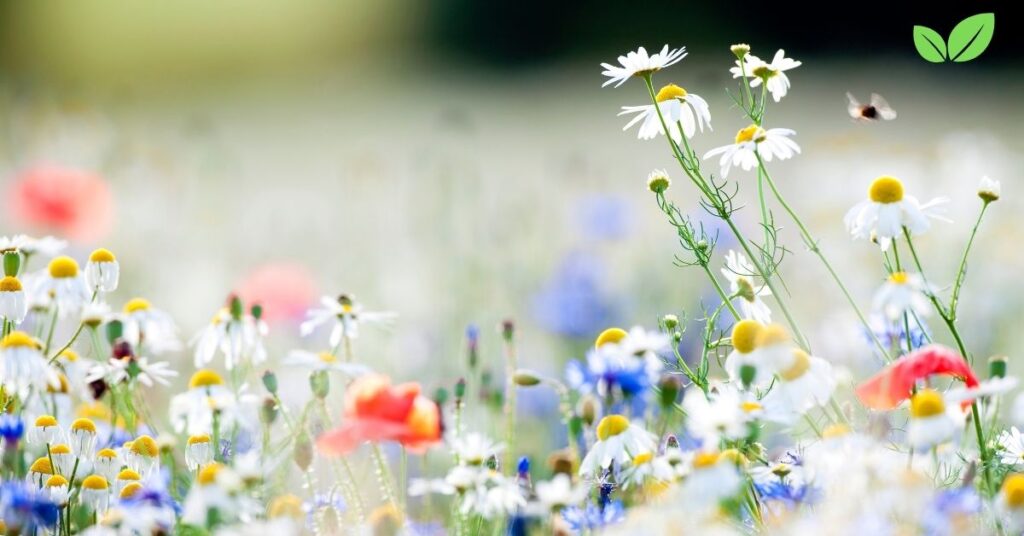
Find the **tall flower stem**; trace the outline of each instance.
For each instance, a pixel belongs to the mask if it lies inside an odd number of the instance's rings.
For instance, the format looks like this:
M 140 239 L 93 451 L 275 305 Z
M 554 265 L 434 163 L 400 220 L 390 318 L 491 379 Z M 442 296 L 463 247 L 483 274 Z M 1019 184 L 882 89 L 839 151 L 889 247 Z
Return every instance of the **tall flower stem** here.
M 959 303 L 959 297 L 966 273 L 966 268 L 968 256 L 976 236 L 978 230 L 987 208 L 990 202 L 986 201 L 979 212 L 978 217 L 974 225 L 969 239 L 963 253 L 957 273 L 948 310 L 949 315 L 955 322 L 957 314 L 957 307 Z
M 877 348 L 887 360 L 892 360 L 888 352 L 877 336 L 840 277 L 819 247 L 819 243 L 813 236 L 793 209 L 785 200 L 765 166 L 759 154 L 757 156 L 759 168 L 773 194 L 779 203 L 788 214 L 797 226 L 809 250 L 817 256 L 839 288 L 861 323 L 869 334 Z
M 502 328 L 503 334 L 505 361 L 506 367 L 504 412 L 505 416 L 505 441 L 506 445 L 503 472 L 509 474 L 514 470 L 513 466 L 516 431 L 515 432 L 516 410 L 516 392 L 515 373 L 517 366 L 517 357 L 514 342 L 514 329 L 510 321 L 506 321 Z
M 772 281 L 772 274 L 764 266 L 732 219 L 718 195 L 711 190 L 699 169 L 699 163 L 690 165 L 691 161 L 696 162 L 695 155 L 689 145 L 684 134 L 682 139 L 687 149 L 686 157 L 669 133 L 666 122 L 659 105 L 650 75 L 646 75 L 644 79 L 650 96 L 666 137 L 674 156 L 685 173 L 716 211 L 718 216 L 725 222 L 755 268 L 774 295 L 776 302 L 790 326 L 799 345 L 806 350 L 810 350 L 809 345 L 787 307 L 785 301 Z

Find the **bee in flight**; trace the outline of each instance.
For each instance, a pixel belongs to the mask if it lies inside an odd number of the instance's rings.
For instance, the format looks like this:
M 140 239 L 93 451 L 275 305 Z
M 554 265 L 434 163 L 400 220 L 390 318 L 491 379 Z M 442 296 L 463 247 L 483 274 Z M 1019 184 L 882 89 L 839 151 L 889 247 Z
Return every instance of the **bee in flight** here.
M 892 120 L 897 117 L 897 113 L 893 110 L 882 96 L 872 93 L 869 104 L 860 104 L 853 95 L 849 91 L 846 95 L 849 101 L 847 109 L 850 116 L 855 119 L 863 121 Z

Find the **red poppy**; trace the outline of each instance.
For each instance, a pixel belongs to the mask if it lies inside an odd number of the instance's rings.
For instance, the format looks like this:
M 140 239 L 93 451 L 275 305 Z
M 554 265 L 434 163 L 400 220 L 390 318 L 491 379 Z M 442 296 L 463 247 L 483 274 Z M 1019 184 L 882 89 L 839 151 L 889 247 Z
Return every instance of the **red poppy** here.
M 293 321 L 301 320 L 309 306 L 316 301 L 317 297 L 313 278 L 306 267 L 300 264 L 287 262 L 267 263 L 253 270 L 237 287 L 238 293 L 245 303 L 259 303 L 263 308 L 263 318 L 269 323 Z
M 102 237 L 110 228 L 113 221 L 113 199 L 107 183 L 99 176 L 83 171 L 53 166 L 40 166 L 23 171 L 11 185 L 8 192 L 10 207 L 18 223 L 56 232 L 72 240 L 89 241 Z
M 903 401 L 909 398 L 916 383 L 933 375 L 946 375 L 955 377 L 963 381 L 969 387 L 976 387 L 980 383 L 969 365 L 958 353 L 946 347 L 933 344 L 919 349 L 903 356 L 857 387 L 856 393 L 862 404 L 872 409 L 883 410 L 893 409 Z
M 321 435 L 317 441 L 318 450 L 327 455 L 342 455 L 351 452 L 364 442 L 396 441 L 414 452 L 421 452 L 441 439 L 441 425 L 440 410 L 434 402 L 420 394 L 420 386 L 414 382 L 392 386 L 388 377 L 381 375 L 368 375 L 353 381 L 347 389 L 345 405 L 344 422 L 338 427 Z

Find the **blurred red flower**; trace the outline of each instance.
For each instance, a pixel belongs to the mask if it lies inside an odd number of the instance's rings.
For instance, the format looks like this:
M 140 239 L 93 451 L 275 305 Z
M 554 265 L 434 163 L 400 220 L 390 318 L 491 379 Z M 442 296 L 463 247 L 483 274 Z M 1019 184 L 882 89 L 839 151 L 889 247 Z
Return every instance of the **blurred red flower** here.
M 862 404 L 871 409 L 882 410 L 893 409 L 909 397 L 916 382 L 937 374 L 953 376 L 962 380 L 969 387 L 979 386 L 979 381 L 967 362 L 956 352 L 946 347 L 932 344 L 919 349 L 903 356 L 857 387 L 856 393 Z
M 50 165 L 43 165 L 21 172 L 8 189 L 9 206 L 17 223 L 40 228 L 74 241 L 87 242 L 100 238 L 109 231 L 113 222 L 113 198 L 107 183 L 99 176 L 88 172 Z
M 388 377 L 376 374 L 362 377 L 352 382 L 346 392 L 344 422 L 338 427 L 321 435 L 317 441 L 318 449 L 326 455 L 341 455 L 349 453 L 365 442 L 396 441 L 414 452 L 421 452 L 441 439 L 441 420 L 439 408 L 433 401 L 421 395 L 419 383 L 408 383 L 392 386 Z
M 301 320 L 310 306 L 317 298 L 313 278 L 306 267 L 298 263 L 280 262 L 262 265 L 248 274 L 237 287 L 237 293 L 245 303 L 259 303 L 263 308 L 263 318 L 269 323 Z

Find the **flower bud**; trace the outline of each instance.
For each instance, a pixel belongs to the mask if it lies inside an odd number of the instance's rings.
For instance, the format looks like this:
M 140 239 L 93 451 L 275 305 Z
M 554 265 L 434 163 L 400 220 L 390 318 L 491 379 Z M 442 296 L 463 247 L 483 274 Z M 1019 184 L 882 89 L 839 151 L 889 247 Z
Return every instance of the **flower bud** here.
M 986 205 L 999 199 L 1001 194 L 1001 185 L 999 181 L 993 180 L 986 176 L 981 179 L 977 193 Z
M 996 356 L 989 359 L 989 374 L 990 378 L 1005 378 L 1007 371 L 1007 360 L 1006 356 Z
M 663 408 L 671 408 L 676 402 L 681 389 L 682 383 L 677 375 L 666 374 L 661 377 L 659 384 L 659 402 Z
M 575 471 L 575 461 L 570 451 L 568 450 L 560 450 L 552 453 L 548 459 L 548 466 L 554 474 L 565 474 L 573 478 Z
M 312 463 L 313 457 L 313 446 L 307 434 L 303 433 L 296 438 L 293 453 L 293 460 L 302 472 L 306 472 Z
M 107 342 L 112 344 L 123 336 L 123 323 L 119 320 L 114 319 L 107 322 L 105 327 Z
M 589 394 L 584 396 L 579 400 L 578 411 L 583 423 L 587 426 L 592 426 L 600 416 L 600 404 L 594 396 Z
M 502 322 L 501 326 L 501 330 L 502 336 L 506 343 L 511 343 L 514 335 L 515 325 L 513 319 L 507 319 Z
M 272 394 L 276 394 L 278 389 L 278 382 L 276 376 L 274 372 L 270 370 L 266 370 L 263 374 L 261 378 L 264 386 L 268 392 Z
M 250 313 L 253 318 L 259 320 L 262 318 L 264 310 L 262 304 L 253 304 L 250 309 Z
M 466 381 L 464 378 L 460 378 L 456 383 L 454 387 L 454 395 L 458 403 L 461 403 L 465 396 L 466 388 Z
M 328 396 L 330 389 L 330 381 L 326 370 L 319 370 L 310 374 L 310 386 L 314 396 L 320 399 L 324 399 Z
M 666 330 L 674 330 L 679 324 L 679 320 L 677 316 L 673 314 L 667 314 L 662 317 L 662 324 Z
M 241 319 L 244 311 L 244 308 L 241 299 L 236 295 L 232 294 L 229 298 L 229 308 L 230 314 L 233 319 L 237 321 Z
M 435 390 L 433 401 L 439 406 L 443 406 L 448 400 L 449 394 L 448 390 L 442 387 L 440 387 Z
M 10 277 L 17 277 L 20 270 L 21 262 L 21 256 L 19 252 L 15 250 L 11 250 L 3 252 L 3 267 L 4 275 Z
M 738 58 L 736 59 L 742 60 L 749 53 L 751 49 L 748 44 L 741 43 L 739 44 L 735 44 L 730 47 L 730 51 Z
M 260 418 L 263 423 L 268 426 L 272 425 L 276 420 L 278 413 L 278 409 L 276 401 L 272 398 L 268 397 L 263 400 L 260 410 Z
M 516 384 L 523 387 L 529 387 L 537 385 L 541 383 L 541 379 L 537 373 L 526 369 L 520 369 L 514 372 L 513 380 Z
M 647 181 L 648 189 L 652 192 L 658 194 L 664 193 L 671 186 L 671 180 L 665 170 L 654 170 L 649 175 Z
M 746 390 L 748 389 L 755 379 L 757 374 L 757 370 L 755 366 L 748 364 L 743 364 L 740 368 L 739 374 L 742 384 Z

